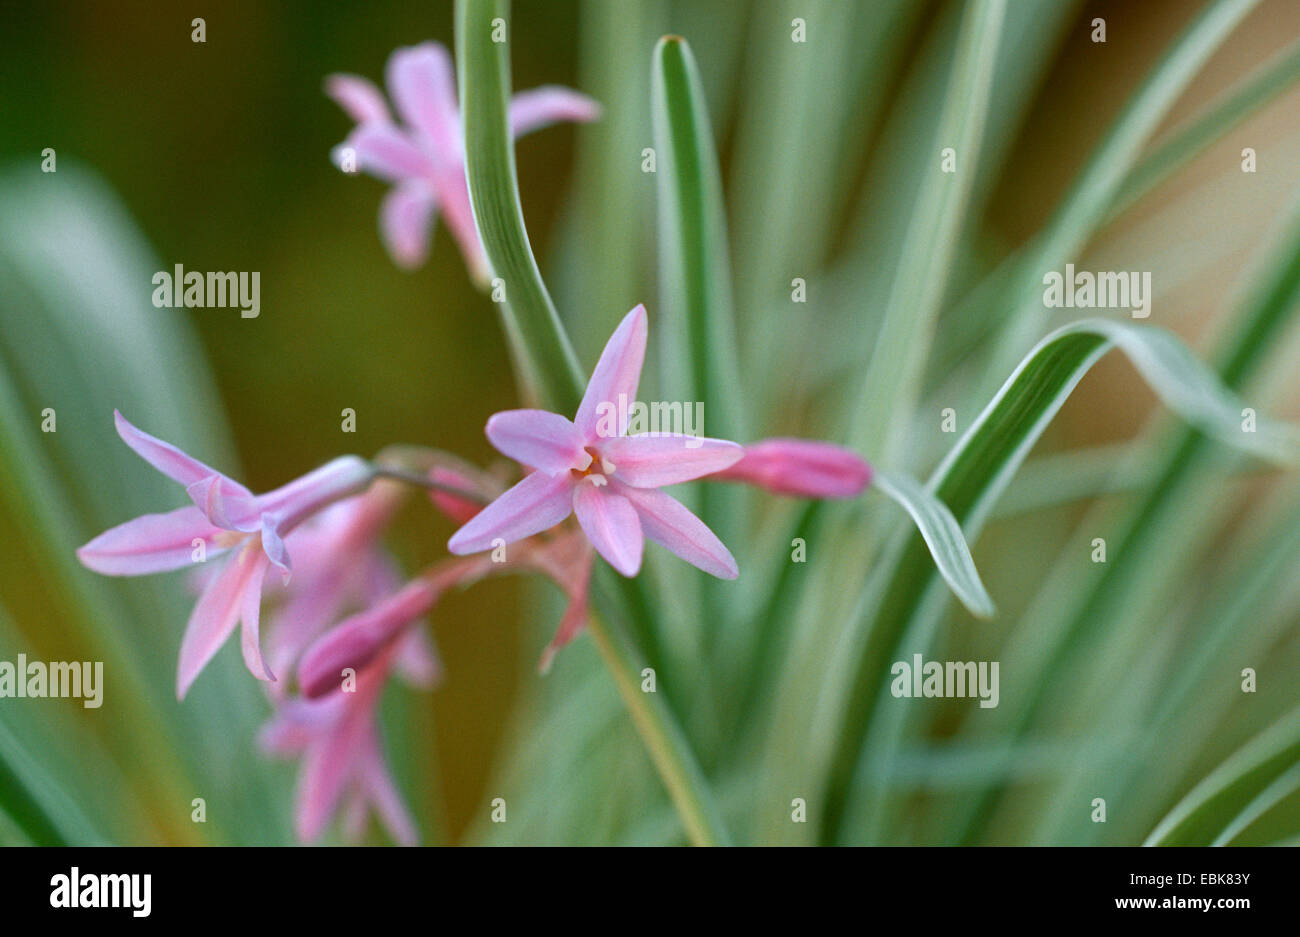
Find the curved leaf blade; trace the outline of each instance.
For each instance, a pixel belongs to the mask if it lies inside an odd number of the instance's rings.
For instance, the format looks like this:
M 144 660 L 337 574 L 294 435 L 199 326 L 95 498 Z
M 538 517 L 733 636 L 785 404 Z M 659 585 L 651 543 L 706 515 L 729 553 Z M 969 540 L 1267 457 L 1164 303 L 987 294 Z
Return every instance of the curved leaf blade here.
M 526 391 L 533 389 L 543 403 L 559 412 L 575 413 L 585 385 L 585 377 L 542 278 L 528 239 L 519 194 L 513 144 L 508 123 L 510 87 L 509 42 L 494 42 L 495 21 L 509 22 L 508 0 L 458 0 L 456 8 L 456 48 L 468 187 L 476 226 L 494 276 L 503 281 L 507 301 L 500 306 L 515 365 Z
M 901 505 L 912 518 L 931 553 L 937 569 L 953 591 L 971 613 L 982 618 L 992 617 L 996 609 L 978 574 L 968 545 L 955 518 L 946 506 L 916 481 L 906 476 L 877 472 L 873 480 L 873 485 Z
M 1274 784 L 1288 782 L 1290 773 L 1300 762 L 1300 708 L 1292 711 L 1233 754 L 1184 797 L 1154 829 L 1143 844 L 1148 846 L 1207 845 L 1263 796 L 1267 799 Z

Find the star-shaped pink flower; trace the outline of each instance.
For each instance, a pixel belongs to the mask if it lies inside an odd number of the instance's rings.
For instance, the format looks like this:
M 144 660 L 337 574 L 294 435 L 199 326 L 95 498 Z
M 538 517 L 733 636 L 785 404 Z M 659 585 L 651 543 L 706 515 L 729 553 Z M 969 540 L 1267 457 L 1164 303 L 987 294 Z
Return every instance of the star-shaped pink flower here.
M 743 457 L 741 446 L 729 441 L 674 434 L 624 435 L 627 407 L 618 403 L 635 400 L 647 343 L 647 316 L 640 304 L 624 318 L 603 351 L 574 420 L 542 410 L 513 410 L 495 414 L 487 423 L 486 434 L 497 450 L 534 470 L 471 519 L 449 540 L 448 550 L 459 555 L 491 549 L 497 541 L 512 543 L 557 525 L 573 513 L 596 550 L 624 576 L 635 576 L 641 565 L 644 538 L 648 537 L 693 565 L 720 578 L 735 578 L 739 573 L 733 556 L 707 526 L 675 499 L 658 489 L 723 470 Z
M 374 468 L 356 456 L 341 457 L 276 490 L 258 495 L 168 443 L 139 430 L 115 410 L 116 427 L 123 441 L 156 469 L 184 486 L 194 504 L 168 513 L 145 515 L 110 529 L 78 549 L 77 556 L 89 569 L 108 575 L 141 575 L 183 568 L 195 562 L 199 543 L 203 562 L 223 553 L 221 568 L 207 580 L 187 626 L 181 646 L 178 668 L 178 697 L 183 698 L 198 674 L 242 620 L 242 651 L 249 670 L 261 680 L 275 680 L 260 647 L 260 606 L 264 576 L 273 565 L 288 579 L 291 563 L 284 539 L 296 526 L 332 503 L 363 490 L 374 478 Z
M 489 278 L 486 258 L 474 225 L 466 180 L 464 148 L 454 74 L 450 55 L 442 45 L 430 42 L 393 51 L 386 66 L 386 86 L 404 126 L 393 122 L 381 91 L 367 79 L 342 73 L 328 77 L 325 90 L 358 124 L 343 144 L 333 150 L 332 159 L 344 169 L 363 171 L 395 185 L 381 204 L 380 232 L 395 263 L 404 268 L 416 268 L 426 259 L 435 211 L 440 209 L 463 254 L 472 276 L 481 283 Z M 560 121 L 586 122 L 598 118 L 600 105 L 586 96 L 563 87 L 545 86 L 517 94 L 510 103 L 509 122 L 514 138 Z

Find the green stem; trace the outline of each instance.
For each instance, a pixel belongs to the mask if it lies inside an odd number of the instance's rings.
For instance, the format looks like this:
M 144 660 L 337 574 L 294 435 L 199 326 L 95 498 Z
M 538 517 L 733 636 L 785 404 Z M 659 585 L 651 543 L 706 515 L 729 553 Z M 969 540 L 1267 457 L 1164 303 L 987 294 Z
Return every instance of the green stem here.
M 730 840 L 702 771 L 678 725 L 654 692 L 644 692 L 641 687 L 641 672 L 623 638 L 595 615 L 590 615 L 587 627 L 648 751 L 667 789 L 692 843 L 698 846 L 730 845 Z

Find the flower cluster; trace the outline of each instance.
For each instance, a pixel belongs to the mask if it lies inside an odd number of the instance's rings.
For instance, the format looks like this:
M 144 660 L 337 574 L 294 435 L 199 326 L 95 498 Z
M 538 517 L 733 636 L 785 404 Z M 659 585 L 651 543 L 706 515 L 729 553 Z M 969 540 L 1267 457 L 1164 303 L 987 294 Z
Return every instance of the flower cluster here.
M 774 438 L 751 445 L 672 433 L 631 435 L 602 417 L 620 400 L 635 400 L 647 345 L 648 315 L 641 305 L 628 312 L 603 350 L 574 418 L 536 409 L 495 413 L 485 425 L 488 440 L 523 469 L 519 482 L 504 490 L 496 477 L 435 450 L 401 447 L 367 460 L 346 455 L 262 496 L 115 415 L 120 438 L 151 465 L 185 487 L 192 505 L 131 520 L 96 537 L 77 551 L 82 564 L 105 575 L 138 575 L 194 567 L 199 595 L 180 646 L 177 695 L 183 697 L 239 623 L 243 656 L 250 673 L 266 683 L 275 712 L 261 736 L 267 752 L 301 759 L 296 807 L 297 833 L 304 842 L 315 841 L 341 809 L 349 834 L 359 837 L 371 808 L 396 842 L 415 843 L 417 831 L 386 767 L 376 711 L 383 689 L 394 675 L 422 688 L 433 686 L 441 669 L 424 621 L 446 592 L 502 572 L 538 572 L 561 587 L 569 603 L 541 662 L 545 671 L 557 651 L 581 632 L 589 613 L 588 592 L 596 553 L 625 577 L 639 574 L 646 538 L 714 577 L 734 580 L 740 572 L 731 552 L 703 522 L 662 488 L 696 480 L 741 481 L 776 493 L 813 498 L 857 496 L 869 483 L 872 471 L 857 455 L 827 443 Z M 361 78 L 334 76 L 328 91 L 359 123 L 345 144 L 364 169 L 396 184 L 381 212 L 382 229 L 396 260 L 406 266 L 423 259 L 434 206 L 440 204 L 473 272 L 481 276 L 487 264 L 470 216 L 450 59 L 441 47 L 431 43 L 392 54 L 387 83 L 406 128 L 394 124 L 378 90 Z M 383 548 L 384 533 L 410 490 L 427 489 L 433 506 L 460 525 L 447 544 L 449 555 L 407 579 Z M 515 134 L 558 120 L 591 120 L 599 111 L 591 100 L 564 89 L 546 88 L 517 97 L 510 113 Z M 274 606 L 264 650 L 261 623 L 263 601 Z

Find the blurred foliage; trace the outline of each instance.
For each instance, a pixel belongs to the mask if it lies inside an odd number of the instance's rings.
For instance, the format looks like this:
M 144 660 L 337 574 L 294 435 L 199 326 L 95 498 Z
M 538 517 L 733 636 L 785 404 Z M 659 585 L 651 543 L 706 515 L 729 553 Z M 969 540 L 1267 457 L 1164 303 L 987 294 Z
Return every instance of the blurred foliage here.
M 1300 414 L 1291 385 L 1299 248 L 1289 207 L 1300 178 L 1293 63 L 1277 65 L 1259 93 L 1230 94 L 1269 62 L 1295 62 L 1300 10 L 1285 2 L 1010 2 L 999 21 L 957 2 L 812 0 L 515 2 L 509 51 L 513 85 L 570 84 L 603 102 L 600 124 L 529 135 L 515 154 L 524 219 L 542 271 L 584 367 L 626 309 L 643 300 L 654 318 L 696 289 L 695 311 L 734 307 L 736 349 L 684 344 L 692 356 L 736 352 L 740 374 L 719 400 L 741 399 L 750 437 L 790 433 L 871 444 L 863 455 L 925 478 L 954 446 L 937 414 L 954 406 L 963 432 L 1035 342 L 1077 313 L 1034 308 L 1041 274 L 1069 260 L 1081 269 L 1152 270 L 1154 323 L 1178 333 L 1261 411 Z M 433 37 L 452 47 L 453 4 L 224 3 L 205 12 L 207 43 L 190 42 L 190 12 L 130 4 L 41 4 L 8 10 L 0 42 L 0 430 L 0 579 L 0 661 L 17 654 L 106 661 L 106 705 L 0 700 L 0 841 L 287 842 L 293 769 L 257 755 L 252 733 L 268 707 L 229 646 L 183 705 L 172 698 L 172 670 L 189 600 L 181 576 L 105 581 L 78 567 L 70 550 L 109 525 L 182 500 L 112 436 L 112 407 L 262 491 L 347 450 L 369 455 L 393 441 L 432 445 L 491 463 L 482 422 L 519 399 L 495 308 L 473 286 L 441 225 L 429 265 L 410 275 L 392 267 L 376 234 L 379 183 L 338 174 L 326 157 L 350 124 L 320 89 L 331 71 L 379 77 L 391 49 Z M 1297 660 L 1297 486 L 1152 413 L 1154 398 L 1114 355 L 1084 377 L 975 543 L 974 556 L 1000 614 L 978 625 L 940 590 L 927 591 L 922 614 L 883 632 L 868 587 L 900 572 L 908 520 L 879 497 L 815 507 L 761 496 L 711 507 L 750 582 L 741 592 L 649 556 L 632 630 L 655 634 L 673 683 L 664 691 L 739 842 L 1142 842 L 1172 809 L 1160 836 L 1272 843 L 1299 833 L 1292 679 Z M 590 640 L 576 642 L 539 681 L 533 665 L 556 615 L 547 589 L 507 580 L 448 597 L 433 617 L 448 679 L 432 696 L 395 690 L 385 704 L 385 737 L 430 841 L 678 843 L 685 835 Z M 730 298 L 680 279 L 659 224 L 672 181 L 642 173 L 643 148 L 662 145 L 652 117 L 652 50 L 668 32 L 688 40 L 720 168 L 722 224 L 711 260 L 730 270 Z M 964 700 L 919 702 L 884 726 L 843 708 L 880 687 L 865 669 L 855 693 L 832 699 L 826 675 L 863 662 L 835 655 L 881 635 L 880 655 L 1003 661 L 1003 704 L 989 713 Z M 152 308 L 150 274 L 179 262 L 189 269 L 261 271 L 262 314 Z M 948 133 L 978 143 L 977 169 L 960 198 L 934 199 L 927 186 Z M 410 567 L 441 553 L 450 524 L 414 507 L 399 519 L 392 543 Z M 653 344 L 644 392 L 679 399 L 678 372 L 705 373 Z M 489 825 L 484 803 L 507 796 L 511 822 Z M 809 538 L 808 567 L 788 563 L 793 535 Z M 1106 568 L 1086 561 L 1094 536 L 1112 544 Z M 789 823 L 791 797 L 809 798 L 811 823 Z M 1090 798 L 1105 795 L 1109 822 L 1088 823 Z M 1241 697 L 1243 666 L 1259 670 L 1259 693 Z M 42 408 L 58 410 L 58 434 L 39 432 Z M 208 800 L 207 825 L 189 822 L 193 797 Z M 807 280 L 808 304 L 790 304 L 792 278 Z M 57 150 L 58 173 L 39 172 L 44 147 Z M 1245 146 L 1258 150 L 1258 173 L 1239 170 Z M 357 433 L 340 432 L 342 408 L 357 410 Z M 790 42 L 793 18 L 806 20 L 808 44 Z M 1107 43 L 1090 41 L 1093 18 L 1106 18 Z

